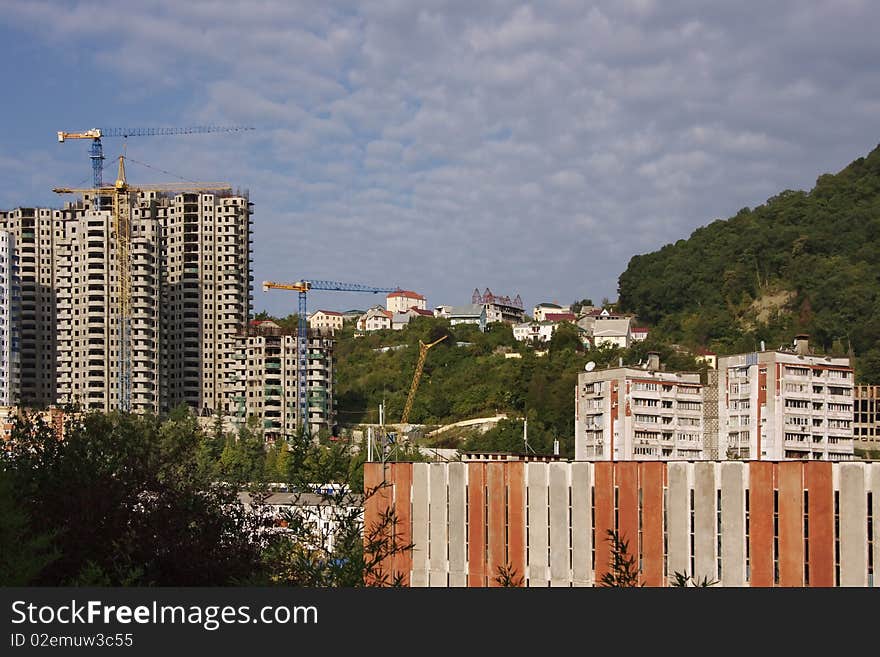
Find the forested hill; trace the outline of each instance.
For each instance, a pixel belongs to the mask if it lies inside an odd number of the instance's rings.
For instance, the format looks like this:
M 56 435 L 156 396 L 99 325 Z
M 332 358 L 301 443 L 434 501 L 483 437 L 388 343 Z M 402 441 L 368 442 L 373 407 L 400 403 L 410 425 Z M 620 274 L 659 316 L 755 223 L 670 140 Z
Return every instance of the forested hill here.
M 728 220 L 716 220 L 688 237 L 650 254 L 634 256 L 619 279 L 619 300 L 621 309 L 635 313 L 668 338 L 693 346 L 706 346 L 720 353 L 752 349 L 763 339 L 771 349 L 791 340 L 794 333 L 807 332 L 817 351 L 853 353 L 861 380 L 866 383 L 880 383 L 880 146 L 864 158 L 860 158 L 835 175 L 821 175 L 811 192 L 786 190 L 752 210 L 745 208 Z

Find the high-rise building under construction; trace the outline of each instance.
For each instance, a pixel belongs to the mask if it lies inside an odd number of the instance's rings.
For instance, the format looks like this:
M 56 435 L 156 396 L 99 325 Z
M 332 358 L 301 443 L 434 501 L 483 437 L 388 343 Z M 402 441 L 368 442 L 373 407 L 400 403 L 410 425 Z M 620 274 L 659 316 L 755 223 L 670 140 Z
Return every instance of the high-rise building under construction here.
M 203 414 L 225 407 L 224 387 L 235 346 L 235 333 L 248 322 L 251 300 L 251 204 L 246 195 L 212 192 L 169 194 L 145 192 L 135 195 L 131 215 L 131 410 L 135 412 L 165 412 L 183 403 Z M 21 345 L 21 384 L 23 404 L 79 403 L 82 407 L 108 411 L 119 407 L 118 257 L 112 212 L 98 209 L 95 198 L 88 194 L 61 210 L 17 210 L 0 215 L 15 237 L 33 234 L 34 246 L 23 243 L 20 260 L 23 266 L 33 257 L 33 270 L 22 268 Z M 109 198 L 99 207 L 110 208 Z

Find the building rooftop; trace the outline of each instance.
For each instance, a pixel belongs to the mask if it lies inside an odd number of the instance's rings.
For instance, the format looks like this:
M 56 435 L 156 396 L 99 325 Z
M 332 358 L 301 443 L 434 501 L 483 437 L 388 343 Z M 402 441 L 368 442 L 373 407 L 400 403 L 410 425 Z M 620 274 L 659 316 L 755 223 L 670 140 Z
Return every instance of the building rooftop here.
M 413 291 L 407 290 L 397 290 L 387 294 L 387 298 L 402 297 L 414 299 L 419 300 L 425 300 L 425 297 Z

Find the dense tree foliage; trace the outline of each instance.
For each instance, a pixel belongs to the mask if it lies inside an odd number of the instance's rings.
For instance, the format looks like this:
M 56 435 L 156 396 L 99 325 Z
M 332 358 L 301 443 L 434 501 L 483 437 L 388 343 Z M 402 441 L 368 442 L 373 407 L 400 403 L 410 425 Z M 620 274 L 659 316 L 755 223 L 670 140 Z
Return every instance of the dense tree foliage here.
M 67 421 L 62 441 L 51 426 L 34 417 L 18 418 L 10 441 L 0 448 L 0 585 L 176 585 L 278 584 L 312 586 L 350 586 L 394 584 L 393 574 L 383 570 L 387 555 L 410 548 L 392 537 L 397 518 L 387 514 L 369 527 L 362 527 L 362 499 L 376 491 L 363 491 L 363 455 L 342 444 L 298 439 L 266 449 L 262 437 L 245 428 L 237 436 L 224 434 L 219 426 L 208 432 L 200 430 L 196 419 L 184 407 L 161 419 L 151 416 L 90 413 Z M 326 489 L 327 482 L 343 486 L 319 493 L 336 518 L 333 548 L 305 517 L 287 513 L 284 532 L 276 532 L 278 519 L 264 506 L 269 482 L 283 483 L 296 496 Z M 239 491 L 249 491 L 254 505 L 246 508 L 239 498 Z
M 641 320 L 654 324 L 657 335 L 694 347 L 707 346 L 721 354 L 754 349 L 762 339 L 770 349 L 790 341 L 796 332 L 810 333 L 812 345 L 827 353 L 855 353 L 858 374 L 865 383 L 880 383 L 880 148 L 859 159 L 835 175 L 821 175 L 811 192 L 785 190 L 753 210 L 745 208 L 728 220 L 719 220 L 695 231 L 690 237 L 665 246 L 657 252 L 633 257 L 619 279 L 620 309 L 636 313 Z

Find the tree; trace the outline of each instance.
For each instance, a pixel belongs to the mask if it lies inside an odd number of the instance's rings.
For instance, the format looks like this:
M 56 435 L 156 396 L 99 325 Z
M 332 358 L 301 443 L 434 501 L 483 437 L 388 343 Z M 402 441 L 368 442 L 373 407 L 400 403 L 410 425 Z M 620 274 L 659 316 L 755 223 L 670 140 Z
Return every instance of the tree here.
M 639 571 L 635 563 L 635 558 L 628 553 L 628 540 L 619 536 L 617 530 L 608 529 L 606 539 L 610 543 L 611 553 L 610 557 L 609 570 L 602 575 L 599 586 L 607 588 L 625 588 L 642 586 L 638 583 Z
M 259 551 L 252 539 L 254 527 L 238 502 L 234 489 L 201 480 L 196 458 L 199 441 L 197 426 L 179 415 L 163 423 L 153 416 L 91 413 L 79 420 L 67 420 L 64 441 L 58 440 L 52 428 L 36 418 L 21 417 L 13 428 L 9 454 L 3 462 L 4 473 L 14 488 L 21 512 L 52 532 L 50 544 L 56 557 L 37 573 L 31 582 L 40 585 L 221 585 L 252 572 L 259 563 Z M 32 529 L 26 535 L 36 536 Z
M 0 586 L 26 586 L 37 580 L 42 571 L 58 557 L 57 550 L 52 548 L 53 534 L 37 532 L 31 525 L 31 519 L 16 497 L 11 476 L 0 468 Z

